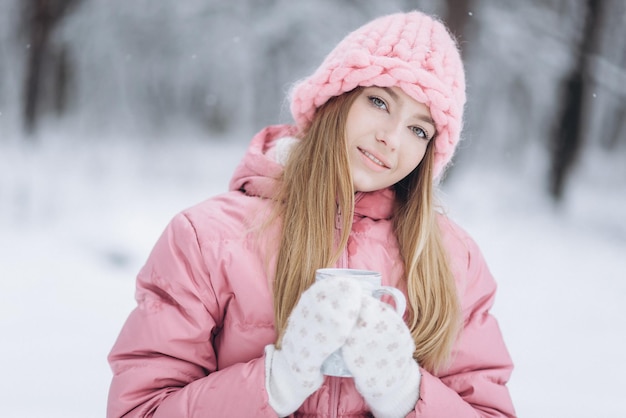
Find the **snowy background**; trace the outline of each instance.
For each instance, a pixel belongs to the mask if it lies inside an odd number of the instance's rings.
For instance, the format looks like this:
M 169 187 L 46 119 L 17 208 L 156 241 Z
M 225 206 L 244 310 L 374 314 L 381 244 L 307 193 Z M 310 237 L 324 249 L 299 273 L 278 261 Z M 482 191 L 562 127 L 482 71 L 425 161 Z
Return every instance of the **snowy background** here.
M 272 20 L 269 11 L 254 24 L 255 35 L 246 38 L 242 16 L 257 16 L 254 7 L 222 11 L 231 18 L 207 29 L 211 41 L 193 36 L 204 24 L 202 1 L 162 1 L 160 9 L 145 9 L 146 1 L 87 1 L 59 28 L 55 42 L 66 42 L 75 50 L 77 71 L 72 112 L 62 119 L 45 118 L 36 136 L 28 138 L 19 127 L 19 49 L 8 31 L 10 0 L 0 0 L 0 41 L 0 62 L 0 374 L 0 416 L 7 418 L 55 417 L 87 418 L 104 416 L 111 373 L 105 358 L 133 304 L 134 278 L 161 232 L 174 213 L 224 190 L 255 129 L 285 117 L 283 101 L 286 83 L 304 75 L 346 31 L 383 12 L 406 8 L 402 1 L 359 9 L 359 13 L 339 15 L 330 1 L 298 3 L 263 1 L 263 5 L 280 10 L 283 18 Z M 558 20 L 555 14 L 483 6 L 470 12 L 483 29 L 468 43 L 468 75 L 470 97 L 466 135 L 455 166 L 440 195 L 449 213 L 477 239 L 500 286 L 495 311 L 516 367 L 509 386 L 520 417 L 626 417 L 623 398 L 626 361 L 626 157 L 622 131 L 616 148 L 606 148 L 591 137 L 569 180 L 565 198 L 557 204 L 545 193 L 549 160 L 544 143 L 559 80 L 569 63 L 561 40 L 548 37 L 530 61 L 520 60 L 522 39 L 547 37 L 536 28 L 562 25 L 573 34 L 577 19 Z M 606 92 L 620 90 L 610 82 L 595 93 L 604 106 L 617 99 Z M 145 28 L 144 38 L 125 32 L 135 24 L 146 21 L 160 25 Z M 287 37 L 297 23 L 326 29 Z M 185 110 L 213 116 L 200 124 Z M 482 60 L 503 69 L 495 74 L 478 65 Z M 188 102 L 184 92 L 200 90 L 200 98 Z M 169 90 L 153 90 L 165 80 L 173 80 Z M 425 10 L 438 11 L 435 2 L 422 2 Z M 161 48 L 141 53 L 152 40 Z M 544 18 L 533 30 L 523 23 Z M 523 91 L 521 105 L 512 94 Z M 340 1 L 344 12 L 353 3 Z M 485 38 L 494 41 L 482 48 Z

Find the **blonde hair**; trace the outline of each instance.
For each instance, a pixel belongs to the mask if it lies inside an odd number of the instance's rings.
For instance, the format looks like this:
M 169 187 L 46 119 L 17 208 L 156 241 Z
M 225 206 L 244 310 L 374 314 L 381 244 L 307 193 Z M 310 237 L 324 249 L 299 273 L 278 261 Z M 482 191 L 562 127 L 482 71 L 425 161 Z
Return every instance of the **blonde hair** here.
M 274 300 L 275 325 L 279 335 L 278 347 L 290 314 L 302 292 L 313 284 L 316 269 L 334 265 L 345 248 L 351 229 L 354 213 L 354 190 L 345 138 L 345 130 L 348 111 L 362 89 L 358 88 L 350 92 L 332 98 L 319 108 L 309 128 L 304 132 L 292 151 L 283 173 L 274 214 L 282 223 L 273 290 Z M 412 173 L 396 185 L 396 210 L 394 216 L 394 227 L 404 265 L 408 302 L 407 321 L 416 345 L 414 357 L 425 369 L 435 372 L 445 365 L 456 337 L 460 312 L 453 275 L 449 267 L 437 224 L 433 200 L 434 187 L 432 178 L 434 140 L 431 140 L 424 159 Z M 341 222 L 340 237 L 336 237 L 335 228 L 338 218 Z

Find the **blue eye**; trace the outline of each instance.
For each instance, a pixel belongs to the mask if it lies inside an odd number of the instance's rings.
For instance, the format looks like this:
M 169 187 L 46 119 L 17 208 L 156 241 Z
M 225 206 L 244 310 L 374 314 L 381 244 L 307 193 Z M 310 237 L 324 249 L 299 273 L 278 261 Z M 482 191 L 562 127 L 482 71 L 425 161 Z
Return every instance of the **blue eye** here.
M 423 129 L 418 126 L 411 126 L 410 128 L 413 133 L 420 138 L 428 140 L 430 139 L 427 132 Z
M 385 102 L 380 98 L 376 96 L 368 96 L 368 100 L 376 107 L 385 110 L 387 109 L 387 106 Z

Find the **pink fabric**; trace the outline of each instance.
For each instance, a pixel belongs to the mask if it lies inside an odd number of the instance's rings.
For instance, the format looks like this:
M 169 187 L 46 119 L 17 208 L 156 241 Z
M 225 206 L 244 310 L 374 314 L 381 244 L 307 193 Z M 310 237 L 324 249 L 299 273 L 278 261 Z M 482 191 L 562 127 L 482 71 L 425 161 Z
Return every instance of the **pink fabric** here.
M 349 34 L 334 48 L 315 72 L 295 85 L 291 93 L 291 111 L 297 125 L 303 130 L 310 123 L 316 110 L 330 98 L 352 90 L 358 86 L 399 87 L 412 98 L 427 105 L 436 124 L 435 177 L 440 177 L 453 156 L 462 128 L 463 108 L 466 100 L 464 71 L 457 45 L 443 24 L 427 15 L 416 11 L 408 13 L 398 13 L 376 19 Z
M 271 228 L 260 237 L 255 232 L 259 219 L 270 209 L 268 200 L 259 197 L 273 195 L 272 187 L 280 168 L 262 156 L 276 137 L 293 133 L 293 127 L 276 126 L 265 129 L 254 138 L 249 153 L 237 170 L 231 184 L 231 191 L 208 200 L 177 215 L 169 224 L 137 277 L 137 307 L 130 315 L 108 357 L 113 373 L 108 402 L 107 417 L 274 417 L 264 386 L 264 346 L 275 341 L 270 280 L 273 262 L 272 255 L 278 230 Z M 510 417 L 515 415 L 506 385 L 512 365 L 496 322 L 489 312 L 497 288 L 474 241 L 454 223 L 442 216 L 440 221 L 462 302 L 465 327 L 456 346 L 452 365 L 437 376 L 423 370 L 420 399 L 410 417 Z M 337 266 L 382 271 L 385 285 L 399 286 L 402 270 L 397 260 L 399 256 L 390 221 L 392 194 L 388 191 L 359 195 L 353 229 L 348 244 L 352 250 L 344 253 Z M 368 408 L 349 378 L 327 378 L 322 388 L 307 399 L 294 416 L 368 416 Z

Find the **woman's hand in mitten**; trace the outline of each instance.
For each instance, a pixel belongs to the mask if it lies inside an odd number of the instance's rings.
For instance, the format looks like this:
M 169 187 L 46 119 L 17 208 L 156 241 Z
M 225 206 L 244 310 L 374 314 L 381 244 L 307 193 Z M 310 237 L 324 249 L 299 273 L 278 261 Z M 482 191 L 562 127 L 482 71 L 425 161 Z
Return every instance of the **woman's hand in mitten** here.
M 392 307 L 370 296 L 362 296 L 361 308 L 356 325 L 342 349 L 344 360 L 354 378 L 356 387 L 368 404 L 375 417 L 403 417 L 413 409 L 419 397 L 419 388 L 421 376 L 417 362 L 412 358 L 415 347 L 413 339 L 408 328 L 401 317 Z
M 276 349 L 274 345 L 267 346 L 265 350 L 266 384 L 270 405 L 281 416 L 289 415 L 297 409 L 306 399 L 320 387 L 323 382 L 321 367 L 325 359 L 344 344 L 356 322 L 361 303 L 361 287 L 356 283 L 348 279 L 335 278 L 318 281 L 303 293 L 290 315 L 280 349 Z

